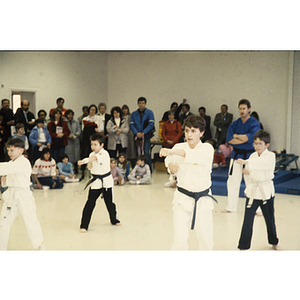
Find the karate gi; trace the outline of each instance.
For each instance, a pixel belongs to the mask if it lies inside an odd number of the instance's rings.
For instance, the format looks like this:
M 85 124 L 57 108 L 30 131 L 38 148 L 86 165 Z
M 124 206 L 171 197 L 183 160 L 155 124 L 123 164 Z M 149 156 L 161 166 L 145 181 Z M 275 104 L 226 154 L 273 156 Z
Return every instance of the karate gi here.
M 92 175 L 104 175 L 109 174 L 102 179 L 97 179 L 90 184 L 88 199 L 83 210 L 80 228 L 88 229 L 92 214 L 93 211 L 96 204 L 96 201 L 101 194 L 103 194 L 104 201 L 108 211 L 111 223 L 114 225 L 121 222 L 117 218 L 117 213 L 116 206 L 113 200 L 113 187 L 114 183 L 113 178 L 110 172 L 110 158 L 108 152 L 102 148 L 99 152 L 95 154 L 93 151 L 89 156 L 97 155 L 97 160 L 92 163 L 92 169 L 90 170 Z
M 274 211 L 274 196 L 275 194 L 273 181 L 276 158 L 275 160 L 275 154 L 267 149 L 259 156 L 257 152 L 253 153 L 249 158 L 248 163 L 246 167 L 249 171 L 249 175 L 244 175 L 248 177 L 248 184 L 245 190 L 245 193 L 247 197 L 246 203 L 244 220 L 238 247 L 240 249 L 250 249 L 253 227 L 253 223 L 256 211 L 260 206 L 267 226 L 268 242 L 273 245 L 277 245 L 278 241 L 275 224 Z
M 243 176 L 242 172 L 243 166 L 236 163 L 236 160 L 240 158 L 243 159 L 247 159 L 254 150 L 253 143 L 253 138 L 255 133 L 260 130 L 260 124 L 255 118 L 251 117 L 244 123 L 242 122 L 241 118 L 238 119 L 231 124 L 228 129 L 227 136 L 227 143 L 233 139 L 233 134 L 245 134 L 248 136 L 248 140 L 246 143 L 233 145 L 233 150 L 230 156 L 229 176 L 227 181 L 228 201 L 228 205 L 226 209 L 231 212 L 236 212 L 238 204 L 240 186 Z M 244 179 L 247 187 L 248 182 L 245 176 Z M 244 152 L 240 154 L 238 151 Z
M 23 218 L 33 248 L 39 247 L 43 241 L 43 236 L 40 224 L 37 219 L 36 212 L 35 200 L 30 189 L 30 184 L 31 166 L 29 160 L 22 155 L 15 160 L 0 164 L 0 175 L 7 175 L 6 181 L 6 185 L 9 188 L 3 194 L 3 198 L 4 202 L 1 214 L 0 225 L 0 250 L 6 250 L 9 237 L 10 229 L 14 221 L 20 212 Z
M 187 143 L 180 143 L 175 145 L 172 149 L 181 149 L 185 150 L 186 156 L 184 157 L 177 155 L 170 155 L 166 157 L 165 164 L 167 167 L 171 163 L 177 164 L 179 168 L 176 174 L 177 178 L 177 186 L 185 189 L 191 192 L 200 192 L 210 188 L 211 184 L 211 171 L 214 154 L 214 149 L 210 144 L 199 141 L 195 148 L 191 149 Z M 176 190 L 174 194 L 173 205 L 174 241 L 171 250 L 188 250 L 188 240 L 195 203 L 195 199 L 184 194 Z M 214 206 L 211 198 L 207 196 L 199 199 L 197 203 L 197 209 L 195 227 L 194 229 L 196 233 L 199 244 L 199 249 L 204 250 L 212 250 L 213 246 L 213 222 L 212 211 Z

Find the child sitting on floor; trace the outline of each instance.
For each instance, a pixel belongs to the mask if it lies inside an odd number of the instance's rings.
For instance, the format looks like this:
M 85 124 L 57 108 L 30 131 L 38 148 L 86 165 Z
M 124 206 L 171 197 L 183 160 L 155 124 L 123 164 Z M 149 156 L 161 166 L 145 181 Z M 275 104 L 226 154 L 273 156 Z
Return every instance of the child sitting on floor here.
M 117 166 L 120 170 L 122 175 L 123 175 L 124 179 L 128 180 L 129 170 L 130 166 L 129 165 L 129 161 L 128 163 L 126 157 L 125 153 L 120 153 L 119 158 L 118 156 L 118 161 Z
M 147 184 L 151 179 L 151 174 L 149 165 L 144 162 L 147 160 L 147 159 L 145 155 L 139 155 L 137 159 L 137 164 L 132 171 L 128 177 L 130 185 L 131 184 Z
M 113 158 L 111 158 L 110 161 L 111 174 L 112 174 L 114 182 L 114 185 L 118 185 L 116 184 L 123 185 L 125 182 L 125 180 L 120 170 L 117 166 L 117 160 Z
M 47 147 L 42 150 L 41 154 L 41 158 L 37 159 L 34 164 L 34 166 L 32 172 L 33 176 L 37 185 L 38 189 L 42 189 L 44 185 L 45 186 L 49 186 L 52 189 L 59 189 L 63 187 L 63 183 L 57 178 L 56 171 L 56 165 L 55 160 L 51 157 L 51 153 L 49 147 L 48 149 Z
M 69 162 L 69 158 L 67 154 L 65 153 L 63 153 L 59 155 L 57 166 L 59 171 L 59 176 L 60 180 L 64 180 L 66 182 L 78 182 L 80 181 L 78 177 L 77 179 L 76 176 L 74 173 L 72 163 Z

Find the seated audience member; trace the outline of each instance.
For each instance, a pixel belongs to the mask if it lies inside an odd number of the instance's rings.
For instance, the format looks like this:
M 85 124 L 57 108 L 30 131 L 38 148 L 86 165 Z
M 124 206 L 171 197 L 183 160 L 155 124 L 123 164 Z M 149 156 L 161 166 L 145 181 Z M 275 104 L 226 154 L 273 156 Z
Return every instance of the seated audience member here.
M 182 105 L 186 103 L 187 101 L 188 100 L 184 98 L 180 104 L 177 108 L 175 112 L 175 119 L 179 121 L 180 121 L 180 117 L 182 113 L 183 115 L 182 109 Z
M 128 180 L 129 170 L 130 170 L 129 161 L 128 163 L 126 157 L 125 153 L 120 153 L 119 157 L 118 158 L 117 166 L 120 170 L 122 175 L 123 175 L 124 179 Z
M 125 182 L 125 180 L 120 170 L 117 166 L 117 160 L 115 158 L 111 158 L 110 161 L 111 173 L 114 181 L 114 185 L 123 185 Z
M 258 113 L 255 111 L 253 111 L 250 116 L 251 116 L 258 120 L 260 124 L 260 129 L 263 130 L 264 129 L 262 123 L 260 122 Z
M 77 179 L 75 173 L 74 175 L 73 167 L 71 162 L 69 162 L 69 158 L 67 154 L 65 153 L 63 153 L 59 155 L 57 166 L 59 173 L 58 175 L 60 179 L 66 182 L 78 182 L 80 181 L 78 177 Z
M 106 129 L 107 129 L 108 137 L 107 149 L 111 158 L 115 158 L 121 153 L 126 153 L 128 142 L 129 123 L 128 123 L 127 119 L 122 117 L 122 111 L 120 107 L 116 106 L 111 109 L 111 119 L 108 121 Z
M 47 115 L 46 111 L 42 109 L 38 111 L 38 118 L 43 120 L 44 126 L 47 127 L 47 125 L 50 120 L 48 120 L 46 119 Z
M 68 143 L 68 136 L 70 135 L 70 131 L 67 123 L 62 118 L 61 111 L 57 109 L 55 109 L 52 114 L 52 118 L 51 122 L 48 123 L 47 128 L 50 134 L 52 141 L 51 146 L 53 157 L 57 163 L 59 154 L 64 153 L 65 153 L 65 147 Z
M 50 109 L 49 114 L 50 119 L 52 120 L 52 117 L 54 110 L 60 110 L 61 112 L 62 118 L 66 117 L 65 116 L 65 112 L 68 110 L 63 107 L 64 105 L 65 100 L 62 98 L 60 97 L 56 100 L 57 106 L 58 107 Z
M 29 148 L 29 144 L 27 136 L 25 134 L 25 125 L 21 123 L 17 123 L 15 127 L 16 129 L 16 134 L 11 138 L 19 138 L 23 140 L 24 142 L 24 146 L 25 144 L 24 148 L 26 152 Z
M 39 190 L 43 188 L 43 186 L 49 186 L 51 190 L 52 189 L 59 189 L 63 187 L 63 184 L 57 176 L 56 171 L 56 164 L 55 160 L 51 157 L 51 153 L 49 147 L 48 149 L 47 147 L 42 150 L 41 154 L 41 158 L 37 159 L 34 164 L 32 172 L 35 181 Z
M 131 184 L 147 184 L 151 179 L 151 173 L 149 165 L 145 163 L 147 159 L 148 158 L 144 155 L 140 155 L 137 159 L 137 164 L 128 176 L 129 182 Z
M 221 113 L 216 114 L 215 117 L 214 122 L 214 126 L 216 126 L 216 132 L 215 136 L 217 140 L 217 146 L 221 145 L 226 143 L 226 139 L 228 128 L 232 122 L 233 118 L 233 115 L 230 113 L 228 113 L 228 106 L 225 104 L 224 103 L 221 107 Z
M 180 139 L 182 136 L 182 128 L 180 122 L 175 119 L 175 115 L 173 110 L 172 112 L 172 110 L 168 112 L 168 121 L 166 121 L 163 125 L 162 129 L 163 145 L 164 147 L 171 148 L 177 143 L 178 143 Z
M 80 146 L 79 137 L 81 133 L 81 128 L 79 123 L 78 120 L 74 119 L 74 112 L 70 109 L 68 109 L 65 114 L 67 123 L 70 131 L 70 135 L 68 137 L 68 144 L 66 145 L 65 152 L 68 156 L 69 160 L 69 162 L 73 164 L 75 173 L 76 175 L 78 172 L 78 165 L 77 163 L 80 159 Z
M 212 137 L 210 126 L 211 121 L 211 117 L 207 115 L 206 114 L 206 108 L 202 106 L 198 109 L 199 115 L 205 119 L 206 125 L 205 131 L 203 136 L 202 138 L 202 142 L 205 142 L 206 140 L 210 140 Z
M 170 107 L 170 110 L 174 112 L 174 116 L 178 108 L 178 104 L 177 102 L 173 102 Z M 163 114 L 162 121 L 167 121 L 168 119 L 168 117 L 169 111 L 167 111 Z
M 50 148 L 51 146 L 51 137 L 44 123 L 43 119 L 40 118 L 36 120 L 36 125 L 32 130 L 29 136 L 29 141 L 33 149 L 33 162 L 34 162 L 39 158 L 41 157 L 41 151 L 46 147 Z

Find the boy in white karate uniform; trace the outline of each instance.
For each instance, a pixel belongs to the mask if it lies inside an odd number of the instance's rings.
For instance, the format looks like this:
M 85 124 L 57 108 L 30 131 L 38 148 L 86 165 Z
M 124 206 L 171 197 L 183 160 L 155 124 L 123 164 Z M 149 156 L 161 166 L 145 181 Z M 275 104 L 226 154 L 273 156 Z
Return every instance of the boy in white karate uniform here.
M 1 182 L 5 181 L 5 184 L 8 188 L 3 194 L 4 203 L 2 209 L 0 223 L 0 250 L 7 250 L 7 248 L 9 237 L 10 229 L 14 221 L 20 212 L 22 216 L 30 239 L 32 244 L 33 248 L 39 247 L 41 251 L 45 249 L 41 227 L 36 215 L 36 211 L 35 200 L 30 189 L 30 178 L 32 170 L 29 160 L 23 156 L 24 148 L 24 141 L 18 138 L 15 138 L 8 141 L 6 145 L 8 154 L 11 159 L 9 162 L 0 163 L 0 175 L 2 175 Z
M 165 164 L 171 174 L 176 175 L 178 183 L 177 188 L 174 194 L 173 207 L 174 241 L 171 250 L 187 250 L 189 233 L 190 228 L 195 229 L 199 245 L 199 249 L 204 250 L 212 250 L 213 246 L 213 217 L 212 215 L 213 205 L 210 188 L 211 184 L 211 172 L 214 153 L 213 147 L 207 143 L 202 143 L 200 139 L 203 135 L 205 130 L 205 121 L 201 116 L 193 115 L 186 119 L 184 126 L 184 131 L 187 142 L 176 144 L 172 149 L 162 148 L 160 152 L 160 156 L 166 156 Z
M 238 159 L 236 163 L 247 166 L 243 170 L 244 175 L 249 177 L 248 184 L 245 190 L 246 197 L 246 205 L 243 225 L 238 247 L 241 250 L 246 250 L 250 248 L 253 228 L 253 223 L 256 210 L 260 206 L 267 226 L 268 242 L 272 245 L 273 249 L 277 250 L 278 238 L 277 238 L 274 213 L 274 195 L 275 195 L 273 182 L 275 163 L 275 154 L 267 149 L 270 144 L 270 134 L 260 129 L 254 136 L 254 144 L 255 152 L 250 156 L 248 160 Z

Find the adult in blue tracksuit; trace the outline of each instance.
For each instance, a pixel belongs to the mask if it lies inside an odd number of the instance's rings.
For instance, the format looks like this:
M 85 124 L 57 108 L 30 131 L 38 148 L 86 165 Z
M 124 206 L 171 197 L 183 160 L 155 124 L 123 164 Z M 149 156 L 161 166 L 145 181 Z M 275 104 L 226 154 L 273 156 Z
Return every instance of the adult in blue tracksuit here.
M 130 128 L 133 133 L 136 142 L 136 146 L 137 153 L 144 152 L 147 158 L 147 163 L 150 167 L 152 173 L 152 165 L 150 151 L 150 139 L 153 135 L 154 129 L 154 115 L 152 111 L 146 108 L 147 99 L 143 97 L 139 97 L 137 103 L 139 108 L 131 114 L 130 124 Z M 140 140 L 140 146 L 137 145 Z
M 236 160 L 240 158 L 245 160 L 255 151 L 253 145 L 254 140 L 253 139 L 255 133 L 260 130 L 260 123 L 254 118 L 250 116 L 251 108 L 250 102 L 246 98 L 239 101 L 238 109 L 239 107 L 240 118 L 230 124 L 227 133 L 226 142 L 234 147 L 230 157 L 229 175 L 227 180 L 228 202 L 227 208 L 221 212 L 236 212 L 237 210 L 239 195 L 240 185 L 244 174 L 242 165 L 237 164 Z M 247 185 L 248 176 L 244 176 L 246 187 Z
M 33 163 L 39 158 L 41 157 L 41 153 L 42 149 L 41 146 L 45 146 L 49 148 L 51 147 L 51 142 L 52 140 L 50 135 L 47 129 L 44 125 L 44 120 L 40 118 L 36 120 L 36 126 L 32 129 L 30 134 L 29 137 L 29 141 L 31 144 L 33 148 Z

